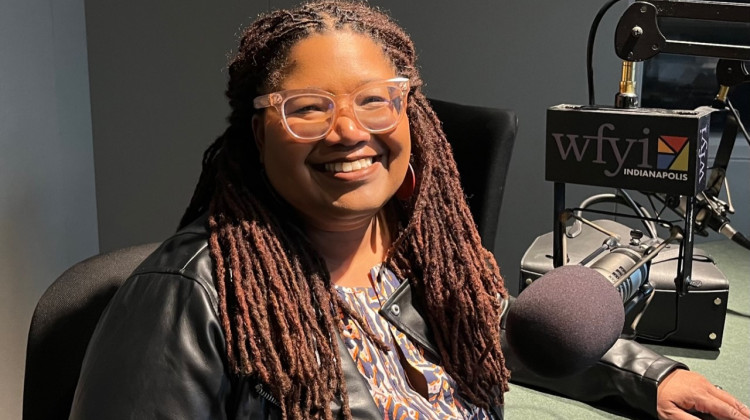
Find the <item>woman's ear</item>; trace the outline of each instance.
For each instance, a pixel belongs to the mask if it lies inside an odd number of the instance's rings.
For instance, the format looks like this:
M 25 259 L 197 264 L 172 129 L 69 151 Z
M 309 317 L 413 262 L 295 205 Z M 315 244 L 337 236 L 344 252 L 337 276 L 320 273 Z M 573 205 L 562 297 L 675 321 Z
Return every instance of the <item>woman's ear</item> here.
M 252 118 L 252 129 L 254 136 L 255 143 L 259 153 L 260 158 L 262 164 L 263 158 L 263 153 L 265 142 L 265 132 L 264 119 L 262 115 L 255 113 Z

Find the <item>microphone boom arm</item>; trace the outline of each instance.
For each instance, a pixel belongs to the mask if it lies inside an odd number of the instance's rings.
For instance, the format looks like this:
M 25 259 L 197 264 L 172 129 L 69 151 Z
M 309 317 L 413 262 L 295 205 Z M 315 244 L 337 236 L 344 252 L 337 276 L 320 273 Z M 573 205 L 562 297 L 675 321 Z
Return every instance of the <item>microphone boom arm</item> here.
M 621 59 L 633 62 L 644 61 L 662 52 L 675 54 L 715 57 L 740 60 L 750 60 L 750 46 L 746 45 L 709 43 L 705 42 L 674 40 L 667 39 L 659 28 L 658 18 L 666 17 L 727 22 L 750 22 L 750 4 L 722 2 L 711 2 L 684 0 L 680 1 L 666 0 L 652 0 L 650 1 L 636 1 L 628 7 L 619 20 L 615 33 L 615 51 Z

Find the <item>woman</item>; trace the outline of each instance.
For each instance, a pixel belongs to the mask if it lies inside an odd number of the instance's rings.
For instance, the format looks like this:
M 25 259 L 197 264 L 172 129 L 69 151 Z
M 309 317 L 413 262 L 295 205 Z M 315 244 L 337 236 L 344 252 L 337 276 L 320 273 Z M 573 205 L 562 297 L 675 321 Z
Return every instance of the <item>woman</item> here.
M 229 66 L 230 126 L 205 153 L 201 178 L 177 234 L 168 240 L 133 273 L 103 315 L 88 349 L 70 418 L 335 418 L 499 418 L 509 376 L 501 346 L 499 321 L 507 294 L 492 254 L 483 249 L 461 190 L 454 162 L 439 123 L 420 89 L 413 45 L 406 34 L 385 16 L 361 3 L 317 2 L 263 16 L 244 32 L 238 53 Z M 616 389 L 633 405 L 653 400 L 657 382 L 685 371 L 693 385 L 711 388 L 673 361 L 648 353 L 654 364 L 654 384 L 633 386 L 624 378 Z M 583 374 L 566 383 L 545 384 L 574 394 L 589 377 Z M 634 354 L 642 349 L 632 342 L 620 354 Z M 623 370 L 619 366 L 600 368 L 594 375 Z M 631 368 L 630 375 L 644 375 Z

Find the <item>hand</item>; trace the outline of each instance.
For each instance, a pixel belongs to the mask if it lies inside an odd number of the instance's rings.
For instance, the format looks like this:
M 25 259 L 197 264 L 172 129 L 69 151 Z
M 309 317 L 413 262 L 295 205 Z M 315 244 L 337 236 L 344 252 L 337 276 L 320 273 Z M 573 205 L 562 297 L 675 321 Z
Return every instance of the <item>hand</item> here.
M 701 412 L 716 419 L 739 420 L 750 420 L 750 409 L 727 392 L 717 387 L 700 374 L 682 369 L 677 369 L 668 375 L 660 384 L 657 390 L 657 412 L 660 419 L 686 420 L 691 419 L 697 420 Z

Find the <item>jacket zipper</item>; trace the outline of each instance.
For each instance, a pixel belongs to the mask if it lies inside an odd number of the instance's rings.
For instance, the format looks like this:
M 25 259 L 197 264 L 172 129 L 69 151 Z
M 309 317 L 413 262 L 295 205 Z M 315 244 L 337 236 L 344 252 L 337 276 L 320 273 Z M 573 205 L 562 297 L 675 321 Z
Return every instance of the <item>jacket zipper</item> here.
M 254 389 L 258 395 L 274 405 L 279 408 L 280 408 L 280 404 L 279 402 L 271 393 L 264 389 L 261 383 L 257 383 L 254 388 Z

